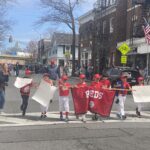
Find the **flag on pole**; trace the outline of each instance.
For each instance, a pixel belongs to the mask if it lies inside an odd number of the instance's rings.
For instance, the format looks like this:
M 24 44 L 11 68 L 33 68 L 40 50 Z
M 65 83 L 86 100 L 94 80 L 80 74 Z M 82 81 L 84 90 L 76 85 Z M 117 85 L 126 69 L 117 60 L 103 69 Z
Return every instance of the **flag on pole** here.
M 104 117 L 109 117 L 110 115 L 110 114 L 114 100 L 115 95 L 115 91 L 106 90 L 97 88 L 98 87 L 89 87 L 89 111 L 93 113 L 96 113 Z
M 87 97 L 86 94 L 88 91 L 88 87 L 80 87 L 76 88 L 72 88 L 71 93 L 72 91 L 72 95 L 74 106 L 75 114 L 78 115 L 87 113 L 88 109 L 89 99 L 88 95 Z
M 145 37 L 147 44 L 150 44 L 150 26 L 146 19 L 144 18 L 143 18 L 145 23 L 144 24 L 143 28 L 145 35 Z

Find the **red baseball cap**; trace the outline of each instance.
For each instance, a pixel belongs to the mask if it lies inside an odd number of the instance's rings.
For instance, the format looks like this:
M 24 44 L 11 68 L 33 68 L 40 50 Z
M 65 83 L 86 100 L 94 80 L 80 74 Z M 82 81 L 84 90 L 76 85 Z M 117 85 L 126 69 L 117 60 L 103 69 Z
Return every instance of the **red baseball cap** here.
M 127 78 L 129 76 L 125 75 L 121 75 L 120 78 L 123 79 Z
M 79 78 L 81 79 L 85 79 L 85 75 L 84 74 L 80 74 Z
M 145 80 L 144 79 L 143 77 L 138 77 L 138 82 L 141 81 Z
M 102 76 L 99 74 L 95 74 L 94 77 L 94 79 L 100 79 Z
M 63 80 L 68 80 L 68 77 L 65 75 L 64 75 L 60 78 Z

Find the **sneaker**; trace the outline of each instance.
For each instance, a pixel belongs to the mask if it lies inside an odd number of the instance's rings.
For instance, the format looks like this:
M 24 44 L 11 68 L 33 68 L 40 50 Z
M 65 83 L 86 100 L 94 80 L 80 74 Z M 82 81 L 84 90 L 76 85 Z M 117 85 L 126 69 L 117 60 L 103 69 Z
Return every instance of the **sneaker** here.
M 43 118 L 44 116 L 45 115 L 41 114 L 40 118 Z
M 126 120 L 127 116 L 125 115 L 123 115 L 122 118 L 122 120 Z
M 23 111 L 22 114 L 22 116 L 25 116 L 26 112 L 27 111 Z
M 43 118 L 47 118 L 47 115 L 45 114 L 44 113 Z
M 60 115 L 60 121 L 63 121 L 64 120 L 62 115 L 61 117 Z
M 98 118 L 98 115 L 96 113 L 93 117 L 92 115 L 92 120 L 96 120 L 97 122 Z
M 117 118 L 121 119 L 122 117 L 120 114 L 116 114 Z
M 137 117 L 139 117 L 140 119 L 141 115 L 141 114 L 138 110 L 138 108 L 136 108 L 136 113 Z
M 83 118 L 80 120 L 84 123 L 86 123 L 86 119 L 84 118 Z
M 67 122 L 69 122 L 69 118 L 67 116 L 65 120 Z

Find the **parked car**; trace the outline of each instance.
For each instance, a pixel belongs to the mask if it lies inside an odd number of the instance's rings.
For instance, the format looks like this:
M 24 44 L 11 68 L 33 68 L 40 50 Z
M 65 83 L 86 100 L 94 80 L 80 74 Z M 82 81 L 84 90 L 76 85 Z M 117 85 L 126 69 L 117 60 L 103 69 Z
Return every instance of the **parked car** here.
M 133 86 L 138 84 L 138 81 L 137 80 L 139 76 L 141 76 L 138 70 L 132 69 L 133 68 L 123 67 L 116 67 L 114 68 L 110 68 L 104 71 L 103 73 L 107 75 L 109 78 L 111 82 L 112 87 L 115 87 L 113 86 L 117 83 L 116 82 L 120 80 L 120 76 L 123 74 L 126 74 L 128 76 L 127 80 L 130 85 Z

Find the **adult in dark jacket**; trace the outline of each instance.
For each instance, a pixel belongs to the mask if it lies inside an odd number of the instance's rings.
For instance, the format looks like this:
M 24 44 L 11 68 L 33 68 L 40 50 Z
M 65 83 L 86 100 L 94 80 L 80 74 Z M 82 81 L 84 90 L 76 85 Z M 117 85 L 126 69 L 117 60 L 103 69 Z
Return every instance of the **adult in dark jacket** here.
M 50 64 L 48 68 L 48 72 L 50 79 L 54 81 L 54 85 L 56 85 L 56 81 L 60 78 L 60 70 L 59 66 L 56 65 L 54 60 L 52 60 L 51 59 Z
M 0 114 L 4 106 L 5 100 L 5 81 L 4 70 L 2 65 L 0 65 Z
M 15 68 L 16 73 L 16 77 L 20 76 L 19 75 L 19 71 L 20 67 L 19 69 L 19 63 L 17 61 Z

